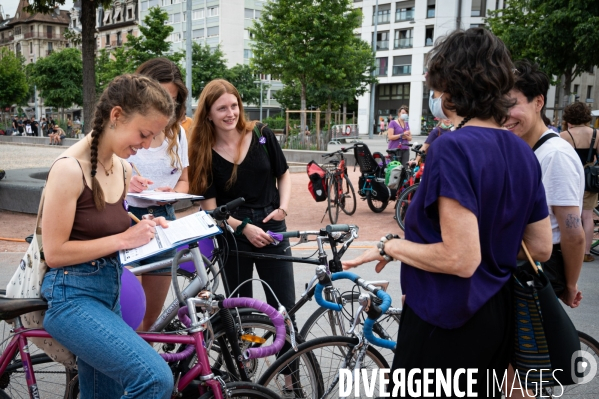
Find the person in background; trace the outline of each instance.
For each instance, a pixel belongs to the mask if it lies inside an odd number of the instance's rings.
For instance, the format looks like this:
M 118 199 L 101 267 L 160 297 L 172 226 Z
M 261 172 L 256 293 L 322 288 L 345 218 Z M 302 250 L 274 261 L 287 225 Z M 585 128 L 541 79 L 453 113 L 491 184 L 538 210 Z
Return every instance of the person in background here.
M 70 117 L 67 117 L 67 130 L 66 132 L 68 137 L 71 137 L 73 128 L 73 123 Z
M 424 144 L 422 145 L 421 150 L 426 154 L 431 144 L 441 135 L 445 133 L 450 131 L 453 127 L 451 120 L 447 119 L 441 119 L 435 128 L 432 129 L 427 138 Z M 422 159 L 420 154 L 418 154 L 414 161 L 409 161 L 410 165 L 418 165 Z
M 22 136 L 24 132 L 24 125 L 23 121 L 21 117 L 18 117 L 17 122 L 17 129 L 20 135 Z
M 527 60 L 516 62 L 516 79 L 514 87 L 508 96 L 518 102 L 510 109 L 510 116 L 504 126 L 520 137 L 533 149 L 541 167 L 543 183 L 546 195 L 552 230 L 553 249 L 550 259 L 544 263 L 544 269 L 557 295 L 567 305 L 574 308 L 578 306 L 582 298 L 582 294 L 578 289 L 577 282 L 581 271 L 585 249 L 585 234 L 580 216 L 583 208 L 584 182 L 584 171 L 575 150 L 550 129 L 545 123 L 544 113 L 546 96 L 549 89 L 550 81 L 546 74 L 540 70 L 539 66 Z
M 388 127 L 387 136 L 389 141 L 388 145 L 388 149 L 399 149 L 399 160 L 402 165 L 408 165 L 410 154 L 410 149 L 409 144 L 412 139 L 409 123 L 408 106 L 402 105 L 398 111 L 398 119 L 390 122 Z
M 156 82 L 146 77 L 122 74 L 111 82 L 100 97 L 96 105 L 92 132 L 69 148 L 54 163 L 49 173 L 45 191 L 44 210 L 41 223 L 45 261 L 49 267 L 40 290 L 41 296 L 49 303 L 43 322 L 44 327 L 54 338 L 77 356 L 80 397 L 88 399 L 169 399 L 173 389 L 173 375 L 168 365 L 153 348 L 140 338 L 122 318 L 119 301 L 121 285 L 122 266 L 118 258 L 118 250 L 140 247 L 154 239 L 157 225 L 168 226 L 164 219 L 144 220 L 132 226 L 124 202 L 131 175 L 131 166 L 124 160 L 142 148 L 148 148 L 153 140 L 167 125 L 173 117 L 174 105 L 168 93 Z
M 185 115 L 181 123 L 186 135 L 187 141 L 189 143 L 191 138 L 192 126 L 193 119 L 188 116 Z
M 598 133 L 592 150 L 590 146 L 594 130 L 589 124 L 592 119 L 589 109 L 586 104 L 580 102 L 576 102 L 565 107 L 563 115 L 563 120 L 566 125 L 560 135 L 565 140 L 573 147 L 578 155 L 579 161 L 583 166 L 587 164 L 589 150 L 591 153 L 591 163 L 595 163 L 599 146 L 599 133 Z M 595 260 L 594 256 L 590 252 L 595 227 L 593 219 L 593 209 L 598 206 L 598 194 L 586 191 L 585 190 L 584 195 L 582 211 L 582 223 L 584 230 L 586 239 L 584 255 L 584 262 L 591 262 Z
M 188 93 L 178 66 L 166 58 L 155 58 L 147 61 L 138 67 L 136 73 L 156 80 L 170 95 L 175 105 L 175 116 L 169 125 L 153 138 L 151 145 L 146 149 L 141 149 L 127 160 L 138 169 L 141 175 L 135 174 L 132 178 L 129 188 L 129 192 L 139 192 L 149 189 L 167 192 L 187 193 L 189 189 L 188 178 L 188 145 L 186 135 L 179 122 L 185 114 L 185 105 Z M 141 331 L 147 331 L 159 316 L 165 301 L 171 281 L 171 266 L 141 275 L 142 285 L 146 294 L 146 312 L 140 328 Z M 167 220 L 175 220 L 176 216 L 173 204 L 128 197 L 129 211 L 140 219 L 146 214 L 163 217 Z M 143 265 L 171 258 L 175 255 L 176 250 L 171 250 L 141 261 L 136 265 Z
M 379 133 L 377 134 L 382 135 L 385 131 L 385 121 L 383 117 L 380 117 L 379 120 Z
M 472 28 L 465 31 L 458 30 L 438 40 L 429 54 L 426 84 L 431 89 L 429 104 L 432 114 L 439 119 L 450 119 L 457 129 L 436 139 L 428 149 L 426 170 L 406 216 L 405 240 L 389 234 L 375 248 L 368 250 L 356 259 L 342 262 L 345 270 L 370 261 L 378 262 L 375 271 L 380 272 L 391 260 L 401 261 L 401 288 L 405 296 L 392 370 L 404 369 L 407 375 L 412 370 L 434 369 L 455 371 L 470 368 L 486 371 L 470 385 L 464 375 L 452 382 L 465 392 L 466 387 L 480 397 L 489 397 L 492 378 L 485 378 L 486 372 L 500 376 L 508 369 L 514 336 L 511 279 L 519 258 L 526 258 L 521 246 L 523 239 L 535 260 L 546 261 L 551 253 L 551 230 L 539 163 L 527 144 L 503 127 L 513 101 L 507 96 L 514 83 L 514 69 L 509 52 L 502 41 L 485 28 Z M 434 380 L 428 392 L 441 389 Z M 501 392 L 496 388 L 494 397 L 501 398 Z

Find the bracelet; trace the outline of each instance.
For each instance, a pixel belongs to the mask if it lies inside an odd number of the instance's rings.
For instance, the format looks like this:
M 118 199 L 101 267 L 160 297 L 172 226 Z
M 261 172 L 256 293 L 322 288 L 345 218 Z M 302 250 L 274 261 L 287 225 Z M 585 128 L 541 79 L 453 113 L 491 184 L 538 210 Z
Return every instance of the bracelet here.
M 234 233 L 237 236 L 241 236 L 242 234 L 242 232 L 248 223 L 251 224 L 253 224 L 250 218 L 249 217 L 245 217 L 242 222 L 236 229 Z
M 378 244 L 377 243 L 377 247 L 379 250 L 380 255 L 388 262 L 395 260 L 390 256 L 385 253 L 384 248 L 386 242 L 391 240 L 394 239 L 400 239 L 399 235 L 387 234 L 386 236 L 382 237 Z
M 278 210 L 282 211 L 284 214 L 286 218 L 288 215 L 286 211 L 285 210 L 285 209 L 279 207 Z

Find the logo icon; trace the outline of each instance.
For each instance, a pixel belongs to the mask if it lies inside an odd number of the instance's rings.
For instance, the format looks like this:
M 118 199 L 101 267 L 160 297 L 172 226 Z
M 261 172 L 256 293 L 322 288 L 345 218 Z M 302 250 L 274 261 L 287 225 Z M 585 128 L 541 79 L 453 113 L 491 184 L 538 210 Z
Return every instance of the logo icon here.
M 580 350 L 573 353 L 571 360 L 572 380 L 577 384 L 585 384 L 589 382 L 596 376 L 598 367 L 597 361 L 595 359 L 588 351 Z

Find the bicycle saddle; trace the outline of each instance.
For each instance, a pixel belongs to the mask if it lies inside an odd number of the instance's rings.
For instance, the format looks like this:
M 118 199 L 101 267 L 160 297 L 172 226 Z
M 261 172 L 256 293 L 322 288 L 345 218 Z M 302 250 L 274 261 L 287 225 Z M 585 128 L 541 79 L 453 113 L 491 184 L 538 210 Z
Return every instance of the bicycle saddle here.
M 399 149 L 387 149 L 386 151 L 388 154 L 397 155 L 399 151 L 402 151 Z
M 48 309 L 48 304 L 44 299 L 30 298 L 0 298 L 0 320 L 8 320 L 29 312 Z

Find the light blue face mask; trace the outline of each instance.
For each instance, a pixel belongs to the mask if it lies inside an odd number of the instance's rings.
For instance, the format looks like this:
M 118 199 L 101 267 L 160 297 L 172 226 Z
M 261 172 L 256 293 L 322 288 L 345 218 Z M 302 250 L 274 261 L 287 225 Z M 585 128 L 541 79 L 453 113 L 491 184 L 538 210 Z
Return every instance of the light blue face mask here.
M 409 119 L 409 115 L 407 114 L 401 114 L 400 116 L 402 120 L 407 121 Z
M 442 98 L 443 94 L 437 98 L 434 98 L 434 91 L 432 90 L 430 91 L 429 104 L 429 108 L 434 117 L 441 119 L 448 119 L 446 115 L 444 113 L 442 107 Z

